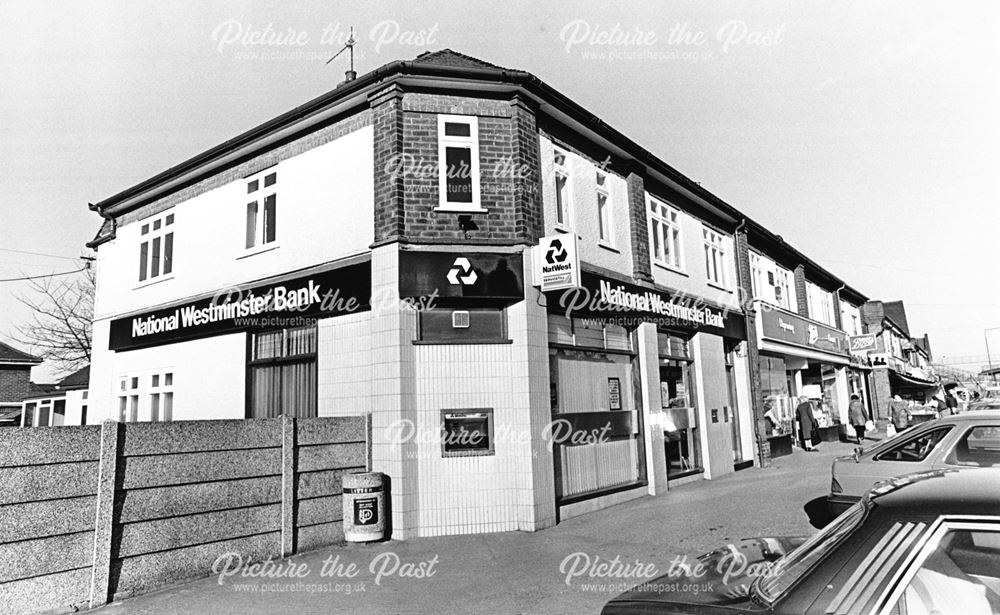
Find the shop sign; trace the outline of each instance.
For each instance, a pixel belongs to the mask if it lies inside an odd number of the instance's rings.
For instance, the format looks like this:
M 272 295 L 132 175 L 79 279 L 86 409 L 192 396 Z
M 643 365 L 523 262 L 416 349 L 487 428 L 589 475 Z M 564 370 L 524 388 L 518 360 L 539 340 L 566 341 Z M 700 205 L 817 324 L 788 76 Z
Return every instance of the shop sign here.
M 828 326 L 807 320 L 797 315 L 777 309 L 771 306 L 765 306 L 758 313 L 763 338 L 783 343 L 844 355 L 849 355 L 849 347 L 848 336 L 843 332 Z
M 561 234 L 541 238 L 538 246 L 535 251 L 535 279 L 539 284 L 543 292 L 567 289 L 580 287 L 580 263 L 579 258 L 577 236 L 572 234 Z
M 865 353 L 875 348 L 877 344 L 877 339 L 875 334 L 863 334 L 863 335 L 850 336 L 850 351 L 853 353 Z
M 655 290 L 606 278 L 589 272 L 582 272 L 580 288 L 548 293 L 549 310 L 571 317 L 601 317 L 611 322 L 627 326 L 649 321 L 668 328 L 702 330 L 745 340 L 745 321 L 742 313 L 732 308 L 723 308 L 710 304 L 703 299 L 677 291 L 672 293 Z
M 615 377 L 608 378 L 609 410 L 621 410 L 622 408 L 621 402 L 620 379 Z
M 523 262 L 521 253 L 511 254 L 456 252 L 401 251 L 399 257 L 399 289 L 401 297 L 427 297 L 501 300 L 509 302 L 515 302 L 523 299 Z
M 225 289 L 211 296 L 111 321 L 109 348 L 116 351 L 163 344 L 241 331 L 303 326 L 317 318 L 341 315 L 369 309 L 371 291 L 370 260 L 355 265 L 257 285 L 242 285 Z

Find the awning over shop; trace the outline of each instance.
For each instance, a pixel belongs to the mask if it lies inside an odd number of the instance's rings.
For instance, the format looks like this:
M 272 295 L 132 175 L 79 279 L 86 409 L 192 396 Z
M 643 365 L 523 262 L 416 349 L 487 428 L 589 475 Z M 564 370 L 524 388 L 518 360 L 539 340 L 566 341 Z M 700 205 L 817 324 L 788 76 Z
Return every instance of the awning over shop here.
M 913 387 L 935 388 L 940 386 L 938 381 L 934 380 L 926 380 L 898 372 L 892 369 L 889 369 L 890 380 L 895 380 L 904 386 Z

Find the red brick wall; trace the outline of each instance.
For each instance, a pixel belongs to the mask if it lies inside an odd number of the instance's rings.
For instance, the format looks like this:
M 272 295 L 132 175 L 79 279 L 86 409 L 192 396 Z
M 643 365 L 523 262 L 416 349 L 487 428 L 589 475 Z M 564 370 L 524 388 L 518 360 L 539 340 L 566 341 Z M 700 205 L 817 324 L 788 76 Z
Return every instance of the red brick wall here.
M 489 99 L 404 92 L 395 86 L 392 91 L 372 99 L 375 131 L 375 245 L 401 240 L 411 243 L 450 243 L 507 245 L 535 243 L 543 230 L 538 161 L 538 138 L 534 112 L 528 103 L 520 99 Z M 478 118 L 480 183 L 480 205 L 488 213 L 470 214 L 434 211 L 440 204 L 438 181 L 438 114 L 474 115 Z M 415 171 L 401 170 L 392 160 L 401 161 Z M 460 216 L 472 223 L 461 227 Z
M 29 391 L 30 367 L 20 367 L 0 366 L 0 403 L 10 403 L 14 402 L 19 403 Z
M 637 279 L 652 282 L 651 263 L 645 196 L 645 185 L 643 176 L 633 170 L 626 178 L 628 192 L 630 227 L 630 245 L 633 258 L 633 276 Z
M 768 467 L 771 463 L 770 445 L 767 439 L 763 407 L 764 402 L 761 382 L 759 349 L 756 331 L 756 314 L 753 310 L 752 285 L 747 234 L 745 229 L 735 232 L 735 241 L 740 291 L 741 305 L 746 311 L 747 349 L 748 364 L 755 442 L 757 448 L 758 464 L 762 467 Z

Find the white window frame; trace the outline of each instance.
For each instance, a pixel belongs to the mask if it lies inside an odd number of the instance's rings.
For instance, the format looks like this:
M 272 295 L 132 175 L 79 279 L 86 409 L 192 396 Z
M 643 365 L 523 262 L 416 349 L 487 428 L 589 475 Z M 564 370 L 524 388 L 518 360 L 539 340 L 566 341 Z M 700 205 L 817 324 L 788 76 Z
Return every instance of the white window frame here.
M 553 176 L 555 217 L 554 226 L 565 231 L 570 228 L 574 210 L 573 203 L 573 184 L 570 161 L 569 152 L 558 147 L 553 148 L 553 164 L 554 172 Z M 565 198 L 560 200 L 559 183 L 560 178 L 564 180 L 565 190 Z
M 795 311 L 792 306 L 794 298 L 792 294 L 793 288 L 790 281 L 793 275 L 791 271 L 784 268 L 779 265 L 775 265 L 774 276 L 775 302 L 778 306 L 790 311 Z M 782 292 L 780 299 L 777 294 L 779 288 Z
M 175 231 L 175 220 L 176 212 L 172 208 L 158 215 L 139 221 L 139 239 L 138 244 L 139 250 L 140 268 L 138 280 L 140 286 L 146 285 L 172 278 L 174 273 Z
M 173 421 L 174 399 L 174 384 L 177 371 L 173 368 L 160 368 L 153 370 L 148 370 L 120 375 L 116 380 L 115 402 L 116 420 L 121 422 L 165 422 L 163 415 L 164 399 L 169 395 L 171 414 L 169 420 Z M 153 416 L 154 406 L 157 410 L 157 415 L 154 421 Z
M 762 256 L 750 250 L 749 255 L 749 263 L 751 274 L 751 291 L 754 299 L 762 299 L 762 290 L 764 282 L 764 272 L 761 260 Z
M 243 213 L 245 222 L 244 226 L 243 247 L 245 252 L 252 253 L 273 249 L 278 246 L 278 239 L 276 226 L 277 210 L 277 192 L 278 170 L 275 165 L 248 177 L 243 180 L 246 187 L 246 199 Z M 274 199 L 274 213 L 272 218 L 267 217 L 267 201 L 270 197 Z M 272 238 L 267 240 L 267 231 L 269 223 L 272 230 Z M 251 219 L 251 206 L 253 214 Z
M 439 204 L 435 211 L 442 211 L 472 213 L 484 213 L 488 211 L 481 206 L 478 117 L 471 115 L 452 115 L 438 114 L 438 172 Z M 446 151 L 447 147 L 458 147 L 470 149 L 470 164 L 472 198 L 471 202 L 448 202 L 447 197 L 447 184 Z M 445 135 L 445 126 L 450 123 L 464 124 L 470 127 L 470 136 Z
M 726 235 L 707 226 L 703 226 L 703 247 L 706 265 L 706 276 L 709 284 L 724 290 L 729 290 L 730 275 L 728 269 L 728 251 L 726 241 Z
M 613 207 L 608 186 L 609 175 L 601 170 L 596 170 L 595 177 L 596 184 L 595 195 L 595 200 L 597 209 L 598 229 L 598 240 L 600 244 L 613 248 L 615 247 L 615 229 L 614 222 Z M 604 203 L 603 208 L 601 204 L 602 196 Z
M 647 200 L 647 212 L 650 253 L 654 264 L 681 273 L 685 273 L 685 263 L 683 253 L 683 233 L 680 222 L 681 218 L 680 211 L 661 200 L 649 196 Z M 662 247 L 662 257 L 656 248 L 657 244 Z

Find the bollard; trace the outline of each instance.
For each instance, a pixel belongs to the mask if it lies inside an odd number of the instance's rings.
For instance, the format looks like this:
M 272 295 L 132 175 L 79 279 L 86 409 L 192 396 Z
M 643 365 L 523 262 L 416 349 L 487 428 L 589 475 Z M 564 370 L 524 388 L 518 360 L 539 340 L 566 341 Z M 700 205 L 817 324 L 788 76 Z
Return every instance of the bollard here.
M 344 534 L 346 542 L 367 542 L 383 540 L 385 536 L 385 484 L 384 475 L 380 473 L 368 472 L 343 475 L 342 483 L 343 491 L 343 526 Z

